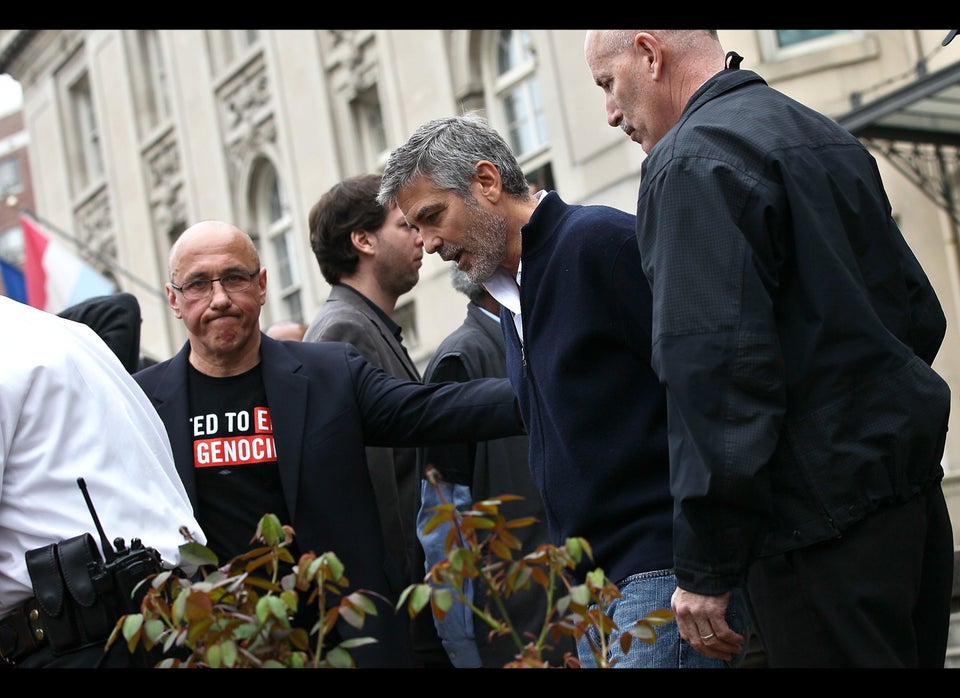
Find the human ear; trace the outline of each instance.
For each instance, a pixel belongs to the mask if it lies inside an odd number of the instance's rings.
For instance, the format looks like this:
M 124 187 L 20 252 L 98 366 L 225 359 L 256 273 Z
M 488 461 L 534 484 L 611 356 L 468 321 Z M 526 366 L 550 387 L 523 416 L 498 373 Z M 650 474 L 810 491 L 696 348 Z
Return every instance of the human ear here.
M 182 319 L 182 311 L 180 310 L 177 296 L 171 285 L 168 282 L 165 286 L 168 300 L 168 304 L 177 319 Z
M 480 160 L 476 166 L 476 177 L 480 185 L 480 189 L 482 196 L 495 203 L 502 191 L 502 182 L 499 172 L 494 164 L 485 160 Z
M 375 236 L 365 229 L 357 229 L 352 231 L 351 232 L 351 241 L 354 247 L 362 254 L 367 253 L 367 254 L 371 253 L 375 242 Z
M 652 78 L 657 79 L 660 77 L 663 69 L 663 44 L 657 35 L 646 31 L 642 31 L 635 36 L 634 43 L 635 48 L 638 53 L 641 64 L 640 70 L 650 74 Z

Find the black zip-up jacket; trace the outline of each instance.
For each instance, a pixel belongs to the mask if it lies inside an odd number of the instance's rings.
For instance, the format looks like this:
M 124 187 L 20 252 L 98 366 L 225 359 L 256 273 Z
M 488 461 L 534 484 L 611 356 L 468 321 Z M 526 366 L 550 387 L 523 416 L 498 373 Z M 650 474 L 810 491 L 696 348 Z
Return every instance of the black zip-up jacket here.
M 904 500 L 943 477 L 941 464 L 950 403 L 949 387 L 930 366 L 945 335 L 946 320 L 935 292 L 896 224 L 874 159 L 860 142 L 838 124 L 769 87 L 757 73 L 727 69 L 712 77 L 694 94 L 677 123 L 653 149 L 642 165 L 637 231 L 643 268 L 653 291 L 653 364 L 668 394 L 672 490 L 678 505 L 674 527 L 675 567 L 680 587 L 711 595 L 735 586 L 754 556 L 779 553 L 840 536 L 845 529 L 886 503 Z

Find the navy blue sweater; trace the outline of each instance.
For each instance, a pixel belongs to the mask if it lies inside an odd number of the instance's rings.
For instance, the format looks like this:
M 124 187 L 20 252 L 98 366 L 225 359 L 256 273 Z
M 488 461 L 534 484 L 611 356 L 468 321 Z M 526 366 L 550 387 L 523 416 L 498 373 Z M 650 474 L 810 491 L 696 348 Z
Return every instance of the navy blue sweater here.
M 670 496 L 665 394 L 650 364 L 652 295 L 641 268 L 635 230 L 635 216 L 609 207 L 567 205 L 552 191 L 540 203 L 522 231 L 522 271 L 521 302 L 524 338 L 521 344 L 509 309 L 502 310 L 509 376 L 517 393 L 529 436 L 531 473 L 542 495 L 552 541 L 559 546 L 571 535 L 586 538 L 595 556 L 578 570 L 579 575 L 598 566 L 615 582 L 638 572 L 672 568 L 672 500 Z

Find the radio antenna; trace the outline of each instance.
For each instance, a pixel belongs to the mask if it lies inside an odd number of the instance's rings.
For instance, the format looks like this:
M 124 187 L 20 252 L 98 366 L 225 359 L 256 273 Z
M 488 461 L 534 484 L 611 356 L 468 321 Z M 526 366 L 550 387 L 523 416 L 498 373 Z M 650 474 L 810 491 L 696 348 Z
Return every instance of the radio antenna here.
M 113 561 L 117 556 L 113 547 L 106 535 L 99 519 L 88 492 L 85 481 L 83 477 L 78 477 L 77 483 L 84 497 L 86 504 L 95 524 L 100 537 L 102 547 L 107 562 Z

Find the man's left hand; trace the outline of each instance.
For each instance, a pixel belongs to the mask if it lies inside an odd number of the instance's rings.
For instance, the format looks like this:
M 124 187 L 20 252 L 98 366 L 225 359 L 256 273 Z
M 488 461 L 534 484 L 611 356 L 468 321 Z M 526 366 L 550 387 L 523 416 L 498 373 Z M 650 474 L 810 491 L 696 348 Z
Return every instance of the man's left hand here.
M 729 661 L 743 651 L 745 638 L 730 628 L 725 618 L 731 595 L 730 591 L 720 595 L 702 595 L 682 589 L 678 587 L 673 594 L 671 603 L 681 637 L 695 649 L 708 657 Z

